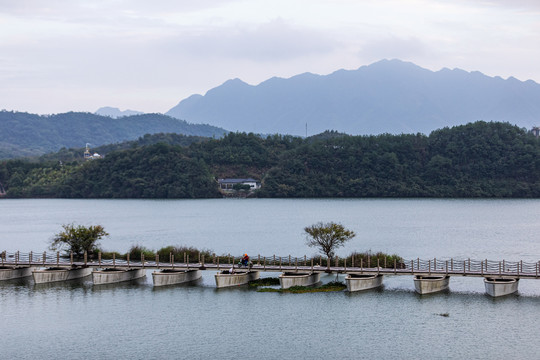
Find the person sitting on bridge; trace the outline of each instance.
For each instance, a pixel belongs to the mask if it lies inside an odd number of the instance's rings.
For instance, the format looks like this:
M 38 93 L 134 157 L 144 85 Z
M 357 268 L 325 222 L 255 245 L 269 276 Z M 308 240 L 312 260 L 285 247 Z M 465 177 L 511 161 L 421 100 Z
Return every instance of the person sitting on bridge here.
M 241 264 L 246 267 L 247 267 L 249 263 L 249 257 L 246 252 L 246 254 L 244 254 L 243 259 L 242 257 Z

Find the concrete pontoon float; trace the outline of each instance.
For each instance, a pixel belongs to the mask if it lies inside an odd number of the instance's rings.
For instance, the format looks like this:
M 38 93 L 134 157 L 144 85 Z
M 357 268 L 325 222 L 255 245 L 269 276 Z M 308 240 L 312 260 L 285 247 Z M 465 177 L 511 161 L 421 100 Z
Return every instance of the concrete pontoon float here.
M 485 290 L 487 294 L 493 297 L 498 297 L 507 295 L 515 293 L 518 289 L 519 279 L 517 278 L 505 278 L 489 277 L 484 278 Z
M 105 268 L 101 270 L 93 270 L 92 275 L 94 285 L 106 284 L 115 283 L 133 280 L 146 276 L 146 269 L 137 269 L 115 268 Z
M 448 289 L 449 285 L 450 276 L 444 275 L 415 275 L 414 278 L 415 291 L 420 294 L 426 294 L 438 292 Z
M 201 271 L 197 269 L 193 270 L 169 269 L 163 269 L 161 270 L 152 272 L 152 277 L 154 286 L 162 286 L 171 285 L 190 282 L 200 279 L 202 275 Z
M 63 281 L 81 278 L 91 275 L 93 269 L 89 267 L 48 267 L 50 268 L 38 269 L 34 269 L 32 272 L 33 279 L 36 284 Z
M 32 267 L 28 266 L 0 266 L 0 280 L 9 280 L 18 278 L 27 277 L 32 275 Z
M 231 274 L 229 270 L 225 270 L 219 272 L 215 275 L 216 287 L 219 288 L 229 287 L 248 284 L 250 280 L 251 281 L 259 279 L 259 271 L 235 271 Z
M 376 288 L 381 286 L 383 281 L 383 275 L 379 274 L 375 274 L 371 275 L 369 274 L 365 274 L 349 273 L 345 278 L 347 289 L 350 292 L 366 290 Z
M 311 286 L 316 284 L 320 282 L 320 273 L 316 272 L 312 273 L 290 272 L 285 272 L 279 275 L 280 284 L 282 289 L 287 289 L 294 286 Z

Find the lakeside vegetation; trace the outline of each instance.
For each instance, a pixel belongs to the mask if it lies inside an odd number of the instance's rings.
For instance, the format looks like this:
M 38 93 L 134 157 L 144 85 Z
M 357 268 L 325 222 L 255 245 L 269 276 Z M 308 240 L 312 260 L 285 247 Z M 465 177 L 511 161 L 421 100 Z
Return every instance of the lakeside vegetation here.
M 259 292 L 270 292 L 287 293 L 300 294 L 304 293 L 327 292 L 331 292 L 342 291 L 348 287 L 342 282 L 338 281 L 334 281 L 318 286 L 295 286 L 285 289 L 267 288 L 263 288 L 256 290 Z
M 174 135 L 148 135 L 126 145 L 111 146 L 104 159 L 82 162 L 82 153 L 64 149 L 36 160 L 9 160 L 0 162 L 0 180 L 10 198 L 221 198 L 217 178 L 254 178 L 262 181 L 262 188 L 253 195 L 260 197 L 302 198 L 321 197 L 504 197 L 535 198 L 540 197 L 540 140 L 524 129 L 506 123 L 480 122 L 437 130 L 428 135 L 414 134 L 363 136 L 351 136 L 330 131 L 306 139 L 290 136 L 275 135 L 264 137 L 249 133 L 230 133 L 219 140 L 185 137 L 174 139 Z

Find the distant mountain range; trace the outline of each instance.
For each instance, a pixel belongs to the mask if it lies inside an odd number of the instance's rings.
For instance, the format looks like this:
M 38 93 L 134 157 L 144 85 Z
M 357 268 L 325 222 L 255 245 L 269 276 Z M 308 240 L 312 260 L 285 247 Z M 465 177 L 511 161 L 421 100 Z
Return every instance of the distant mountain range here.
M 540 85 L 532 80 L 520 81 L 514 78 L 489 77 L 479 72 L 468 72 L 458 69 L 444 69 L 434 72 L 401 60 L 383 60 L 367 66 L 363 66 L 356 70 L 340 70 L 325 76 L 306 73 L 286 79 L 272 78 L 254 87 L 238 79 L 230 80 L 203 95 L 191 95 L 165 114 L 195 123 L 207 123 L 233 131 L 303 135 L 312 135 L 328 130 L 335 130 L 351 134 L 409 133 L 428 133 L 436 129 L 480 120 L 489 121 L 502 121 L 528 128 L 540 123 Z
M 132 110 L 127 109 L 127 110 L 122 111 L 118 108 L 112 107 L 102 107 L 96 111 L 95 114 L 99 115 L 106 116 L 113 118 L 117 118 L 125 116 L 138 115 L 143 114 L 143 112 Z
M 87 142 L 93 147 L 136 139 L 146 134 L 167 133 L 172 133 L 210 137 L 220 137 L 225 134 L 226 130 L 209 125 L 195 124 L 160 114 L 149 114 L 126 116 L 116 119 L 89 113 L 77 113 L 73 112 L 44 116 L 22 112 L 0 111 L 0 159 L 28 156 L 41 155 L 45 153 L 59 150 L 63 147 L 70 148 L 77 148 L 84 147 Z

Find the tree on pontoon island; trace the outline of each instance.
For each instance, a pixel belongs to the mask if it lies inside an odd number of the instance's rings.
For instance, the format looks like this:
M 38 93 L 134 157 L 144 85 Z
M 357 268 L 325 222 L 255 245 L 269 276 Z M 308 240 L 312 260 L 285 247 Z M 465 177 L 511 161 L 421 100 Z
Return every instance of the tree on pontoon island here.
M 73 252 L 74 256 L 79 258 L 83 256 L 84 252 L 87 252 L 88 256 L 92 256 L 97 251 L 98 241 L 102 238 L 109 235 L 101 225 L 89 226 L 88 227 L 81 225 L 69 224 L 65 224 L 61 226 L 64 230 L 55 235 L 52 240 L 50 248 L 53 250 L 64 251 L 67 253 Z
M 330 260 L 335 254 L 335 250 L 343 246 L 348 241 L 355 237 L 356 235 L 354 231 L 348 230 L 342 225 L 337 223 L 331 222 L 326 223 L 318 222 L 319 223 L 304 228 L 306 235 L 306 244 L 310 247 L 318 248 L 319 252 L 327 256 L 327 267 L 330 268 Z

